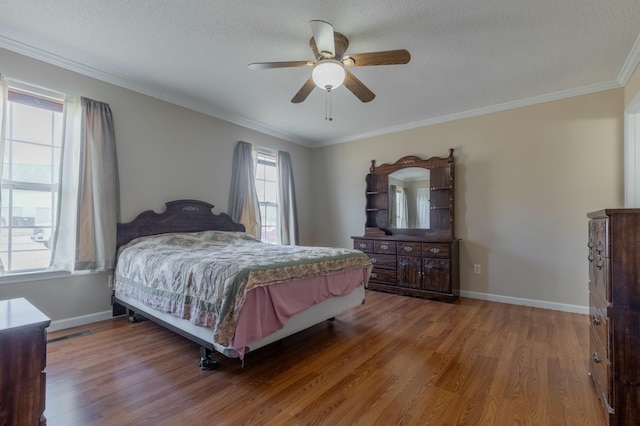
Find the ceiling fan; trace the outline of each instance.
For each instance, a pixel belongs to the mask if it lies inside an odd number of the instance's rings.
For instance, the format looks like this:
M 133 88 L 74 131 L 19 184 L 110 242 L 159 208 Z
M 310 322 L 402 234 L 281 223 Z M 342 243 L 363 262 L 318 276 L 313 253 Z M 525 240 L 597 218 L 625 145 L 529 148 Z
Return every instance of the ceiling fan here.
M 345 54 L 349 44 L 347 37 L 338 32 L 334 32 L 333 26 L 325 21 L 317 20 L 311 20 L 310 24 L 313 36 L 310 40 L 310 46 L 316 59 L 315 61 L 295 61 L 250 63 L 248 67 L 252 69 L 263 69 L 307 66 L 313 68 L 312 75 L 290 101 L 296 103 L 304 101 L 316 86 L 329 92 L 343 84 L 349 90 L 362 102 L 369 102 L 375 98 L 375 94 L 351 73 L 348 68 L 358 66 L 405 64 L 409 62 L 411 57 L 409 52 L 403 49 L 355 54 Z

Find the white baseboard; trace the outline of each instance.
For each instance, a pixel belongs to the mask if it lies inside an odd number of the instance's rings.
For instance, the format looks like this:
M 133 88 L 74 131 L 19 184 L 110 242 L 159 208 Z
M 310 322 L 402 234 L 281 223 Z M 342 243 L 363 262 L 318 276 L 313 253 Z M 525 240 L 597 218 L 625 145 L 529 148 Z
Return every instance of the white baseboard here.
M 589 306 L 583 306 L 564 304 L 552 302 L 529 299 L 519 298 L 482 293 L 465 291 L 461 291 L 459 296 L 470 298 L 497 302 L 545 309 L 582 314 L 589 314 Z
M 112 311 L 108 310 L 110 311 L 106 311 L 80 316 L 61 320 L 53 321 L 47 329 L 48 332 L 52 332 L 56 331 L 84 325 L 109 319 L 113 318 Z

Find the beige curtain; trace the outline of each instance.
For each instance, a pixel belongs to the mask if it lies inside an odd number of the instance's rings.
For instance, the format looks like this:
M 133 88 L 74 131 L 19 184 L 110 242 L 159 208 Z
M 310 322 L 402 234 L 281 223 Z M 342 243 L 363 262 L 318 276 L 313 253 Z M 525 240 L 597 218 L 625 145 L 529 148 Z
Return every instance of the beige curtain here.
M 298 245 L 298 227 L 295 188 L 292 165 L 289 152 L 279 151 L 277 158 L 278 182 L 278 195 L 280 240 L 280 244 Z
M 111 269 L 115 266 L 116 244 L 116 228 L 119 217 L 119 185 L 113 116 L 108 104 L 85 98 L 77 99 L 73 98 L 65 101 L 63 147 L 62 152 L 60 178 L 60 190 L 56 228 L 53 241 L 51 269 L 75 271 L 84 270 L 102 270 Z
M 252 147 L 250 143 L 239 141 L 236 146 L 233 157 L 232 174 L 229 203 L 229 214 L 234 221 L 244 225 L 246 232 L 254 236 L 259 240 L 261 237 L 261 222 L 259 205 L 255 185 L 255 177 Z
M 397 203 L 396 198 L 397 186 L 393 184 L 389 186 L 389 200 L 388 204 L 389 218 L 389 228 L 397 228 Z

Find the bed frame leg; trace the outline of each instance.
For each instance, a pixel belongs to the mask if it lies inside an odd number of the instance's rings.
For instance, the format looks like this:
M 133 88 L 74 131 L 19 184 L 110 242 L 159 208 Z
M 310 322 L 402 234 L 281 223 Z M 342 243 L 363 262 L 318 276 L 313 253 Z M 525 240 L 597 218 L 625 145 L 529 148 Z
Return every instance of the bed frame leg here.
M 128 309 L 127 308 L 128 321 L 129 324 L 132 324 L 141 322 L 142 320 L 143 319 L 138 316 L 137 317 L 135 311 Z
M 201 345 L 200 350 L 200 362 L 199 369 L 207 371 L 215 369 L 218 365 L 218 363 L 212 359 L 212 351 Z

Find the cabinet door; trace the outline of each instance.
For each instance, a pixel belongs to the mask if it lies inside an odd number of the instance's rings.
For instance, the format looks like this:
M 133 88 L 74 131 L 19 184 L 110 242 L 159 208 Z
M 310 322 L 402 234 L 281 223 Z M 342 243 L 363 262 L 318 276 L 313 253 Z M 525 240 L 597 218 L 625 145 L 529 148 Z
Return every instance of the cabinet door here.
M 422 274 L 422 260 L 420 257 L 404 256 L 398 256 L 397 261 L 397 274 L 398 286 L 419 289 L 421 288 Z
M 448 259 L 422 258 L 424 275 L 422 289 L 442 293 L 452 293 L 451 285 L 450 262 Z

